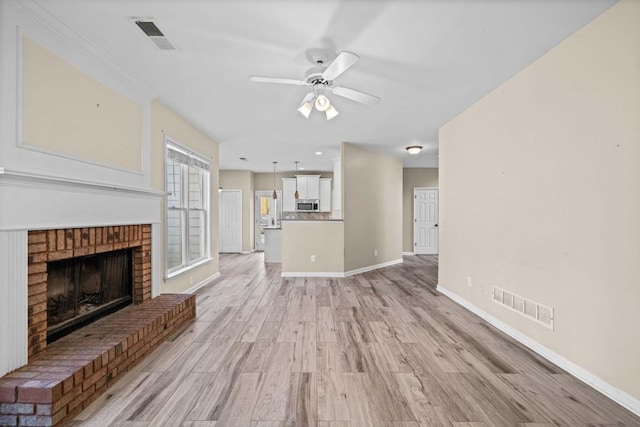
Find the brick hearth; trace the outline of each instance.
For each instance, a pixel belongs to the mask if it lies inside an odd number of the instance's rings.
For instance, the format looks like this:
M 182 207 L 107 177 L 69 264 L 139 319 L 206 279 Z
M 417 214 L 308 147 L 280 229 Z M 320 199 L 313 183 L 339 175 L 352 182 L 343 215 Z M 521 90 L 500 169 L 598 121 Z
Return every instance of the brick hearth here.
M 98 397 L 123 374 L 137 364 L 167 338 L 195 317 L 195 296 L 182 294 L 166 294 L 137 305 L 127 307 L 68 335 L 53 343 L 32 362 L 0 379 L 0 426 L 53 426 L 66 423 Z

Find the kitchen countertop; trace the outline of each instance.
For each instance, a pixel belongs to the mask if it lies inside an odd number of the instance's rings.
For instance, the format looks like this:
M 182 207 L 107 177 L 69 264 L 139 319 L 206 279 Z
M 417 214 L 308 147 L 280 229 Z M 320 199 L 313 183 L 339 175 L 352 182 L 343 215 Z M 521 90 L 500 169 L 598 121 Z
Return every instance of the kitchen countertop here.
M 287 221 L 306 222 L 340 222 L 344 220 L 342 219 L 283 219 L 285 218 L 281 219 L 281 222 Z

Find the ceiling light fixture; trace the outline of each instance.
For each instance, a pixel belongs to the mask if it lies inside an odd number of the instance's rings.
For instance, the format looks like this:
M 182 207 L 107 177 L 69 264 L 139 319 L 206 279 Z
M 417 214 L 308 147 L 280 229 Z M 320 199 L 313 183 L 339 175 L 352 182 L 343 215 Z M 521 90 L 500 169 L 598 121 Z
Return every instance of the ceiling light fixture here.
M 306 118 L 308 119 L 314 107 L 317 111 L 324 112 L 328 121 L 336 117 L 339 113 L 331 103 L 329 99 L 323 94 L 316 95 L 316 92 L 310 92 L 304 97 L 297 110 Z
M 408 154 L 414 155 L 418 154 L 422 149 L 424 147 L 417 145 L 414 145 L 406 147 L 406 150 L 410 153 Z
M 313 104 L 315 96 L 315 95 L 312 91 L 305 96 L 297 110 L 306 118 L 308 118 L 313 108 Z
M 326 111 L 325 112 L 327 120 L 330 120 L 334 118 L 339 115 L 339 112 L 335 109 L 333 105 L 330 105 Z
M 324 112 L 328 110 L 331 106 L 331 104 L 328 98 L 324 95 L 320 95 L 316 98 L 315 103 L 315 108 L 319 111 Z
M 317 155 L 321 155 L 324 153 L 320 151 L 316 151 L 315 154 Z
M 276 167 L 277 161 L 273 161 L 273 188 L 274 188 L 272 197 L 273 197 L 274 200 L 277 199 L 277 193 L 275 187 L 275 181 Z

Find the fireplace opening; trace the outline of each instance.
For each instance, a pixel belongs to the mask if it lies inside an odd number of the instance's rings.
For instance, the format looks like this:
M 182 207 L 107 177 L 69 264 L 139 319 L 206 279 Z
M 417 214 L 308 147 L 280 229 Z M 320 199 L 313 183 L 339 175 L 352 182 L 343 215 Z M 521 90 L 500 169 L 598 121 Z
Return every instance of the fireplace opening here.
M 133 281 L 132 249 L 125 249 L 110 252 L 49 262 L 47 264 L 47 343 L 50 343 L 80 328 L 120 309 L 131 304 Z

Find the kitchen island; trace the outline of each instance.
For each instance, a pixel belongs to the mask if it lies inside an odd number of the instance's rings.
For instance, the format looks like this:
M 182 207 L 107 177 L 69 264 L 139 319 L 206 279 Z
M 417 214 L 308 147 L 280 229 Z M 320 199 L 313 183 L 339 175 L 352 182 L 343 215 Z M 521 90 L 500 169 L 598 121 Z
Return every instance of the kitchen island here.
M 270 262 L 276 263 L 282 262 L 282 231 L 281 227 L 264 227 L 265 240 L 264 253 L 264 263 Z

